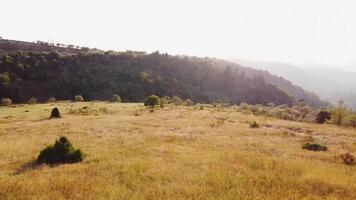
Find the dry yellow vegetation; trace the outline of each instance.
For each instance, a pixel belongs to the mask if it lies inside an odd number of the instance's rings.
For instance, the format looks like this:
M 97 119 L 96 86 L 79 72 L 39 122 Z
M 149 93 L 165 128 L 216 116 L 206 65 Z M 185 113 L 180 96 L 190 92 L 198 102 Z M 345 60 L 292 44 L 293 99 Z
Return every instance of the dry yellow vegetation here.
M 341 153 L 350 152 L 356 156 L 356 129 L 338 128 L 333 125 L 322 125 L 294 122 L 243 114 L 232 108 L 203 108 L 176 106 L 161 108 L 151 112 L 140 104 L 94 102 L 60 103 L 27 105 L 12 107 L 0 107 L 0 199 L 153 199 L 301 199 L 356 199 L 356 167 L 343 164 L 339 157 Z M 56 140 L 60 136 L 67 136 L 75 146 L 86 153 L 86 158 L 82 163 L 61 165 L 53 167 L 44 165 L 40 166 L 33 164 L 42 149 Z M 313 152 L 300 149 L 302 144 L 311 141 L 327 145 L 329 150 L 325 152 Z M 62 115 L 61 119 L 48 119 L 53 107 L 58 107 Z M 250 129 L 249 124 L 255 120 L 261 128 Z

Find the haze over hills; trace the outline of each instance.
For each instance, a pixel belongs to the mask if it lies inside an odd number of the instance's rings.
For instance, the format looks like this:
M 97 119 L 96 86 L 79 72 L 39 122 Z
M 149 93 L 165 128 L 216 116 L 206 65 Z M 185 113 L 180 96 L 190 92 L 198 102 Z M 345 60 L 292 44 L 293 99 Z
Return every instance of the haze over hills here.
M 294 84 L 298 85 L 302 87 L 307 90 L 311 91 L 319 95 L 323 99 L 335 103 L 339 100 L 344 100 L 347 105 L 352 108 L 356 110 L 356 72 L 350 71 L 343 69 L 323 64 L 305 64 L 302 66 L 292 64 L 276 62 L 258 62 L 243 60 L 237 60 L 236 62 L 242 65 L 248 66 L 257 69 L 261 69 L 266 70 L 278 76 L 280 76 L 289 80 Z
M 36 97 L 43 101 L 53 96 L 59 99 L 72 99 L 75 94 L 83 94 L 86 99 L 108 99 L 114 94 L 120 94 L 124 100 L 136 102 L 141 101 L 148 95 L 155 94 L 162 96 L 178 96 L 185 99 L 191 99 L 196 102 L 208 103 L 220 101 L 238 104 L 242 102 L 253 104 L 265 104 L 271 102 L 278 104 L 292 104 L 300 99 L 304 99 L 307 104 L 318 107 L 327 106 L 327 103 L 323 102 L 315 95 L 295 86 L 285 79 L 272 75 L 267 72 L 241 66 L 232 62 L 211 58 L 202 58 L 183 56 L 173 56 L 157 52 L 150 54 L 142 52 L 117 52 L 109 51 L 105 52 L 97 49 L 81 48 L 71 45 L 64 47 L 60 45 L 41 43 L 33 43 L 17 41 L 1 40 L 0 45 L 0 52 L 2 56 L 0 64 L 0 72 L 2 76 L 1 97 L 10 97 L 16 102 L 25 102 L 31 97 Z

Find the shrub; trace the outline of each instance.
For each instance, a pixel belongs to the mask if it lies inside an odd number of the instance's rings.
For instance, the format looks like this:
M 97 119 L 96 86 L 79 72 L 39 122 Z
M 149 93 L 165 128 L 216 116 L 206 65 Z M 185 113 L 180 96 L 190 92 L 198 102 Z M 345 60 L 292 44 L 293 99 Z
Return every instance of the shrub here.
M 344 153 L 340 155 L 340 157 L 343 161 L 345 164 L 350 165 L 350 166 L 355 164 L 355 158 L 351 153 L 347 152 L 348 153 Z
M 322 124 L 326 122 L 326 120 L 330 120 L 331 116 L 331 113 L 328 111 L 321 111 L 317 114 L 316 119 L 316 123 Z
M 55 141 L 55 145 L 50 145 L 41 151 L 36 161 L 37 163 L 41 164 L 45 163 L 46 164 L 54 164 L 73 163 L 80 162 L 84 159 L 84 155 L 82 151 L 79 149 L 75 149 L 66 137 L 60 137 L 60 139 Z
M 351 114 L 347 116 L 345 120 L 346 121 L 345 123 L 347 126 L 356 127 L 356 114 Z
M 4 74 L 0 73 L 0 85 L 3 84 L 5 85 L 10 83 L 10 76 L 6 73 Z
M 111 102 L 121 102 L 122 101 L 120 96 L 115 94 L 112 96 Z
M 184 103 L 184 105 L 189 106 L 193 106 L 194 103 L 193 102 L 191 99 L 186 99 Z
M 9 98 L 2 98 L 1 101 L 1 105 L 6 106 L 10 106 L 12 104 L 12 100 Z
M 267 104 L 267 108 L 268 107 L 272 108 L 275 107 L 275 104 L 272 102 L 271 102 Z
M 57 109 L 56 107 L 52 109 L 50 118 L 61 118 L 61 116 L 58 107 Z
M 327 147 L 326 146 L 314 143 L 307 143 L 303 145 L 302 148 L 303 149 L 314 151 L 327 151 Z
M 37 103 L 37 99 L 33 97 L 31 97 L 27 102 L 27 104 L 36 104 Z
M 183 100 L 179 97 L 178 96 L 174 96 L 171 101 L 174 105 L 179 106 L 177 105 L 182 105 L 183 104 Z
M 151 95 L 147 97 L 144 101 L 144 105 L 147 106 L 148 106 L 152 108 L 155 106 L 160 104 L 160 100 L 158 96 L 155 95 Z
M 259 128 L 259 126 L 255 120 L 254 122 L 250 124 L 250 128 Z
M 84 101 L 84 99 L 82 95 L 75 95 L 74 98 L 75 101 L 79 102 L 80 101 Z
M 170 104 L 171 102 L 171 98 L 169 96 L 165 96 L 160 98 L 160 103 L 163 104 Z
M 56 102 L 56 98 L 55 97 L 51 97 L 48 99 L 48 103 L 52 103 Z
M 338 105 L 332 110 L 331 115 L 331 122 L 339 126 L 343 124 L 348 112 L 347 108 L 344 104 L 344 102 L 340 100 L 338 103 Z
M 229 117 L 214 117 L 214 118 L 216 121 L 210 124 L 212 128 L 213 127 L 219 127 L 223 126 L 225 122 L 228 118 Z

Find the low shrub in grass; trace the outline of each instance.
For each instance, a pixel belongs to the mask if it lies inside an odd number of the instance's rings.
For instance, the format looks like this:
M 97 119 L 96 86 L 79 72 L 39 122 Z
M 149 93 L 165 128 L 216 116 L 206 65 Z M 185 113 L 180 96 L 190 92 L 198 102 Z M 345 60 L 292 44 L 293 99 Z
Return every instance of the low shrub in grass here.
M 153 107 L 160 104 L 160 98 L 158 96 L 154 95 L 151 95 L 147 97 L 144 101 L 144 105 L 151 108 L 155 108 Z
M 4 106 L 8 106 L 12 105 L 12 100 L 9 98 L 2 98 L 1 101 L 1 105 Z
M 55 164 L 72 163 L 81 162 L 84 158 L 84 153 L 79 149 L 75 149 L 68 139 L 65 137 L 60 137 L 60 139 L 55 141 L 55 145 L 50 145 L 41 151 L 36 161 L 39 164 Z
M 302 149 L 304 149 L 312 151 L 327 151 L 327 147 L 326 146 L 315 143 L 305 143 L 302 147 Z
M 37 103 L 37 99 L 33 97 L 31 97 L 27 102 L 27 104 L 36 104 Z
M 259 128 L 259 126 L 257 122 L 255 120 L 254 122 L 250 124 L 250 128 Z
M 120 96 L 115 94 L 115 95 L 112 96 L 111 102 L 122 102 L 121 97 Z
M 344 153 L 340 155 L 340 157 L 343 161 L 345 164 L 350 165 L 350 166 L 355 164 L 356 162 L 355 163 L 355 158 L 351 153 L 347 152 L 348 153 Z
M 186 99 L 184 103 L 185 106 L 193 106 L 194 104 L 192 100 L 190 99 Z
M 83 101 L 84 101 L 84 99 L 82 95 L 75 95 L 74 98 L 74 100 L 78 102 Z

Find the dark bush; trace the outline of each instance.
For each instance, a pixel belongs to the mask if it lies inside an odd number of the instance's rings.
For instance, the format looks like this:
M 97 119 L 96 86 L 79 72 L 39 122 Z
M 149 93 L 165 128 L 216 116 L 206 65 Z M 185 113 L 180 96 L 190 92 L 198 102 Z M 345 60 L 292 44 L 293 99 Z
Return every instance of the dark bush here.
M 259 126 L 255 120 L 254 122 L 250 124 L 250 128 L 259 128 Z
M 56 107 L 52 109 L 50 118 L 61 118 L 61 116 L 58 107 L 57 109 Z
M 307 143 L 303 145 L 302 148 L 303 149 L 314 151 L 327 151 L 327 147 L 326 146 L 314 143 Z
M 80 162 L 84 159 L 84 155 L 82 151 L 79 149 L 75 149 L 66 137 L 60 137 L 60 139 L 55 141 L 55 145 L 50 145 L 41 151 L 36 161 L 37 163 L 42 164 L 54 164 L 73 163 Z
M 322 124 L 326 122 L 326 120 L 330 120 L 331 118 L 331 113 L 328 111 L 321 111 L 317 114 L 316 119 L 316 123 Z
M 155 95 L 151 95 L 147 97 L 144 101 L 144 105 L 147 106 L 148 106 L 152 108 L 155 106 L 160 104 L 160 100 L 158 96 Z

